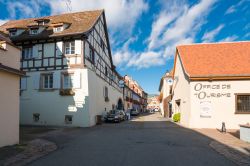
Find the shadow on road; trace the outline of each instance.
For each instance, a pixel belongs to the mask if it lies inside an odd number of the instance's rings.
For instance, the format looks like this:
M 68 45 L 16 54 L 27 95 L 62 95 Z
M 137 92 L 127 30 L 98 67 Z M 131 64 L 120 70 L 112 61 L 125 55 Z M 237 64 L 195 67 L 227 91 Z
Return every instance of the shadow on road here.
M 126 121 L 119 123 L 104 123 L 104 124 L 88 128 L 62 128 L 50 130 L 49 128 L 46 133 L 38 134 L 35 132 L 39 138 L 45 139 L 54 142 L 58 145 L 58 149 L 47 156 L 33 162 L 30 165 L 40 166 L 45 165 L 86 165 L 90 166 L 94 165 L 111 166 L 109 165 L 130 166 L 144 166 L 179 165 L 206 166 L 226 165 L 228 166 L 237 164 L 242 165 L 246 165 L 247 160 L 243 154 L 241 158 L 235 159 L 235 158 L 228 160 L 222 152 L 218 153 L 210 147 L 211 141 L 216 143 L 212 144 L 228 152 L 240 153 L 230 147 L 192 129 L 182 127 L 164 118 L 160 118 L 159 114 L 143 114 L 134 118 L 130 121 Z M 45 131 L 44 129 L 40 131 Z

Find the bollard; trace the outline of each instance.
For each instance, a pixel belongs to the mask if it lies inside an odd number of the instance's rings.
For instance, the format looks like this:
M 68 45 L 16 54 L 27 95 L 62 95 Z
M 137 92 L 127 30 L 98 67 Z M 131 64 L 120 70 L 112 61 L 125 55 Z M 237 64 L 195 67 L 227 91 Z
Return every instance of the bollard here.
M 225 122 L 222 122 L 222 126 L 221 131 L 222 133 L 226 133 L 226 129 Z

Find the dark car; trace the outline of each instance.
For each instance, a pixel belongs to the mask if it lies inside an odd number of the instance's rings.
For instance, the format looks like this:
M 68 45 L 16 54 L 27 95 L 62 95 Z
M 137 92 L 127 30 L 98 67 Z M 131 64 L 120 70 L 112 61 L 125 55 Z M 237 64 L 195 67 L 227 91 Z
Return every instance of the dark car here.
M 136 116 L 140 114 L 138 113 L 140 113 L 138 109 L 132 109 L 131 108 L 130 113 L 132 116 Z
M 119 122 L 125 120 L 126 116 L 125 118 L 125 114 L 124 111 L 120 110 L 110 110 L 107 114 L 105 118 L 106 121 L 117 122 Z

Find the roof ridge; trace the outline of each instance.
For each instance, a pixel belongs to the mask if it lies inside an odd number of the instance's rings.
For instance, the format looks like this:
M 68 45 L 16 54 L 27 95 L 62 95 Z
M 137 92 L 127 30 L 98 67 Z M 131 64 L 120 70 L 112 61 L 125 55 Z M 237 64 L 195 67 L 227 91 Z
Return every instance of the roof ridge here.
M 176 47 L 184 46 L 188 46 L 203 45 L 213 45 L 224 44 L 228 44 L 243 43 L 250 43 L 250 41 L 246 41 L 248 40 L 244 41 L 237 41 L 225 42 L 221 42 L 207 43 L 197 43 L 183 44 L 177 45 Z
M 82 11 L 72 12 L 62 13 L 58 14 L 60 13 L 54 15 L 50 15 L 38 17 L 24 18 L 22 19 L 10 20 L 1 25 L 0 26 L 0 27 L 8 23 L 17 21 L 32 20 L 40 19 L 45 18 L 59 16 L 66 15 L 75 14 L 89 12 L 98 12 L 96 11 L 102 12 L 105 10 L 103 9 L 98 9 L 94 10 L 90 10 Z

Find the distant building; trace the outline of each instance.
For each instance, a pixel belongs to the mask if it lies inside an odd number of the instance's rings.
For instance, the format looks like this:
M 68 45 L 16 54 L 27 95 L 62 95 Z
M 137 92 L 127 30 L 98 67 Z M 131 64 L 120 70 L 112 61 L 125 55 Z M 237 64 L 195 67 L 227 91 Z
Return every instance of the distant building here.
M 160 103 L 159 96 L 151 96 L 153 97 L 148 97 L 147 102 L 147 108 L 148 110 L 152 110 L 158 108 L 156 109 L 160 109 Z
M 10 21 L 0 26 L 0 30 L 9 35 L 13 43 L 22 49 L 21 70 L 26 71 L 28 77 L 22 78 L 21 85 L 21 109 L 20 116 L 21 124 L 32 125 L 74 126 L 85 127 L 96 125 L 96 115 L 101 115 L 106 111 L 123 106 L 123 97 L 122 88 L 119 87 L 119 80 L 123 78 L 117 72 L 113 63 L 104 10 L 97 10 L 81 12 L 64 14 L 44 17 Z
M 142 112 L 146 110 L 147 102 L 147 94 L 140 86 L 137 82 L 127 75 L 125 75 L 124 78 L 124 108 L 125 110 L 130 109 L 136 109 L 142 111 Z
M 173 78 L 172 80 L 173 74 L 172 76 L 173 72 L 172 69 L 170 72 L 166 72 L 162 78 L 161 77 L 159 88 L 160 95 L 159 96 L 160 104 L 160 108 L 161 114 L 165 117 L 172 117 L 172 102 L 171 104 L 172 96 L 172 90 Z
M 188 127 L 195 128 L 221 128 L 224 122 L 227 129 L 238 129 L 240 124 L 250 123 L 250 46 L 250 42 L 232 42 L 230 43 L 221 43 L 201 44 L 185 45 L 177 46 L 174 65 L 173 76 L 174 80 L 172 88 L 172 100 L 174 113 L 181 112 L 181 118 L 180 123 Z
M 0 143 L 0 147 L 11 145 L 19 143 L 19 91 L 20 77 L 25 75 L 25 73 L 20 71 L 20 62 L 21 50 L 12 44 L 4 35 L 0 33 L 0 90 Z

